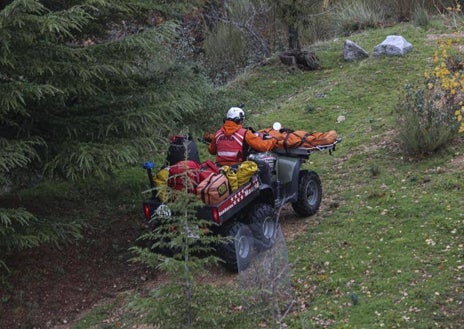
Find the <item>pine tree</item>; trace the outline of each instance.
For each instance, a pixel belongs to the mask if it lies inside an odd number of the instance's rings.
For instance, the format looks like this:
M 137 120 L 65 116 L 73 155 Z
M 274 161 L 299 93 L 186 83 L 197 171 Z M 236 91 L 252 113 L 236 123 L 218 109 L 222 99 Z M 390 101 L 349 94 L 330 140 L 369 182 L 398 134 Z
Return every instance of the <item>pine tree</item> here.
M 0 11 L 0 146 L 0 182 L 14 188 L 19 169 L 34 167 L 48 177 L 76 180 L 85 177 L 102 177 L 128 164 L 139 163 L 140 156 L 162 150 L 167 135 L 184 126 L 210 107 L 209 101 L 213 88 L 199 70 L 177 63 L 173 45 L 177 38 L 178 24 L 170 18 L 181 15 L 187 1 L 139 1 L 75 0 L 67 8 L 62 1 L 13 0 Z M 16 213 L 0 208 L 0 254 L 5 255 L 3 246 L 13 242 L 12 236 L 21 233 L 34 216 L 22 210 Z M 36 240 L 35 245 L 49 241 L 49 237 Z M 42 236 L 37 226 L 37 236 Z M 24 245 L 16 244 L 19 250 Z
M 153 317 L 152 321 L 167 328 L 177 328 L 181 327 L 190 328 L 203 319 L 201 312 L 203 306 L 197 304 L 198 299 L 204 297 L 195 280 L 195 275 L 204 271 L 207 265 L 219 263 L 219 258 L 213 254 L 215 247 L 226 239 L 216 234 L 211 234 L 213 222 L 196 218 L 197 207 L 203 204 L 194 193 L 188 193 L 186 183 L 186 189 L 181 191 L 171 189 L 165 190 L 170 200 L 166 205 L 170 210 L 170 215 L 159 215 L 155 213 L 152 217 L 152 222 L 156 223 L 155 228 L 140 237 L 142 241 L 148 241 L 148 247 L 132 247 L 135 256 L 133 261 L 142 263 L 167 273 L 170 280 L 167 284 L 159 288 L 155 296 L 149 299 L 158 300 L 156 308 L 149 308 L 143 303 L 137 306 L 148 318 Z M 184 181 L 189 181 L 189 177 L 184 173 Z

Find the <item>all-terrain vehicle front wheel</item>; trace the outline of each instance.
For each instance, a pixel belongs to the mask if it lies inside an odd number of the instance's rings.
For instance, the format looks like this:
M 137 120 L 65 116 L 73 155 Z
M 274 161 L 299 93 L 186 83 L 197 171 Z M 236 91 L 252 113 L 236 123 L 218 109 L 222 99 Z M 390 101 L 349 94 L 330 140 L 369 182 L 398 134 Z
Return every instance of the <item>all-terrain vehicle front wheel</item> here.
M 234 222 L 226 223 L 220 230 L 220 234 L 224 237 L 228 238 L 228 240 L 218 246 L 217 251 L 218 256 L 224 261 L 224 266 L 228 269 L 235 272 L 248 268 L 252 258 L 253 242 L 254 242 L 251 230 L 245 223 L 232 221 Z
M 318 210 L 320 206 L 322 197 L 322 187 L 320 179 L 316 172 L 312 171 L 303 171 L 300 172 L 298 188 L 298 198 L 296 202 L 292 203 L 293 208 L 296 213 L 301 216 L 310 216 L 315 214 Z
M 252 232 L 255 239 L 255 243 L 260 245 L 255 246 L 261 249 L 269 249 L 274 245 L 275 241 L 275 237 L 278 223 L 274 208 L 269 204 L 263 203 L 259 203 L 253 206 L 249 214 L 250 227 Z

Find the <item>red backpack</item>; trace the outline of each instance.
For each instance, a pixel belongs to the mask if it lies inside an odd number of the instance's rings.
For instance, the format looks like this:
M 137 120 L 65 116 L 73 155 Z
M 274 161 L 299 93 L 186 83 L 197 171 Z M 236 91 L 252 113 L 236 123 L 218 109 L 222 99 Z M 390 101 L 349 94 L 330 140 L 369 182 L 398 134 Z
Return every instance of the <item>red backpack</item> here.
M 169 187 L 179 191 L 187 189 L 188 193 L 196 193 L 196 189 L 200 181 L 200 165 L 196 162 L 192 160 L 183 160 L 169 167 L 169 175 L 167 183 Z
M 220 171 L 219 167 L 212 161 L 211 160 L 207 160 L 200 164 L 199 172 L 200 174 L 200 181 L 202 181 L 210 176 L 210 174 L 215 173 L 213 174 L 218 174 Z

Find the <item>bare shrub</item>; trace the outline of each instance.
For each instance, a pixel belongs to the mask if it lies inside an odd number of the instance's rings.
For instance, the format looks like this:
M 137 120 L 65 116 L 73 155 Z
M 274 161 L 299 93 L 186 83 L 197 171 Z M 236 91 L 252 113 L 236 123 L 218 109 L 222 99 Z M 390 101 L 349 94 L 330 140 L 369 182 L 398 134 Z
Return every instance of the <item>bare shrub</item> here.
M 341 3 L 336 12 L 335 17 L 336 31 L 342 35 L 347 35 L 353 32 L 368 28 L 381 26 L 385 21 L 385 13 L 381 2 L 362 0 L 350 0 Z
M 419 6 L 415 8 L 412 17 L 413 24 L 420 27 L 425 28 L 429 25 L 430 21 L 430 18 L 427 10 L 423 6 Z
M 391 7 L 392 9 L 391 13 L 392 12 L 397 17 L 393 17 L 395 20 L 400 21 L 408 21 L 409 19 L 413 14 L 417 5 L 419 5 L 419 1 L 403 0 L 394 0 L 396 1 L 392 1 Z
M 303 44 L 312 44 L 318 41 L 322 41 L 330 39 L 337 36 L 337 26 L 336 15 L 331 11 L 327 11 L 320 15 L 314 15 L 304 28 L 301 34 Z
M 447 11 L 447 8 L 452 7 L 456 5 L 456 0 L 442 0 L 438 1 L 434 0 L 388 0 L 384 1 L 374 0 L 370 0 L 371 2 L 376 3 L 377 6 L 381 6 L 383 11 L 387 14 L 386 18 L 392 22 L 410 21 L 417 22 L 417 14 L 423 15 L 425 11 L 429 13 L 442 13 Z
M 265 1 L 236 0 L 226 3 L 220 12 L 215 11 L 205 14 L 205 19 L 208 23 L 209 31 L 206 36 L 203 46 L 205 53 L 207 70 L 210 75 L 218 84 L 231 80 L 246 67 L 251 64 L 259 62 L 270 56 L 275 48 L 279 33 L 278 32 L 273 10 Z
M 427 13 L 441 13 L 446 12 L 448 8 L 456 5 L 456 0 L 443 0 L 439 1 L 429 0 L 350 0 L 346 1 L 340 0 L 333 0 L 331 6 L 337 8 L 338 32 L 347 34 L 356 31 L 371 27 L 375 27 L 405 21 L 413 21 L 416 25 L 421 26 L 428 23 L 428 17 Z
M 204 43 L 204 49 L 209 68 L 210 74 L 218 83 L 224 82 L 234 76 L 238 69 L 245 66 L 246 62 L 246 40 L 241 32 L 230 25 L 224 24 L 218 24 L 211 33 L 206 36 Z
M 399 143 L 406 154 L 416 156 L 429 154 L 435 152 L 449 144 L 458 134 L 459 124 L 456 118 L 455 113 L 456 105 L 462 100 L 461 96 L 452 95 L 442 90 L 439 84 L 427 80 L 425 85 L 419 87 L 410 85 L 406 86 L 405 93 L 401 95 L 398 104 L 396 105 L 398 137 Z

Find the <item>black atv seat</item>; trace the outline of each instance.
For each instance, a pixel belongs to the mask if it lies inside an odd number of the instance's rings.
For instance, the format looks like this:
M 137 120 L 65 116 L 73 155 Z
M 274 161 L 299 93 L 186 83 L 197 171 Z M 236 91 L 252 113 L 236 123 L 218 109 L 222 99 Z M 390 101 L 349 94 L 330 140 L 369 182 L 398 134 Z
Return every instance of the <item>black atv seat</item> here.
M 308 149 L 299 147 L 301 148 L 283 149 L 274 149 L 273 152 L 279 155 L 293 157 L 306 157 L 310 155 L 311 153 Z

